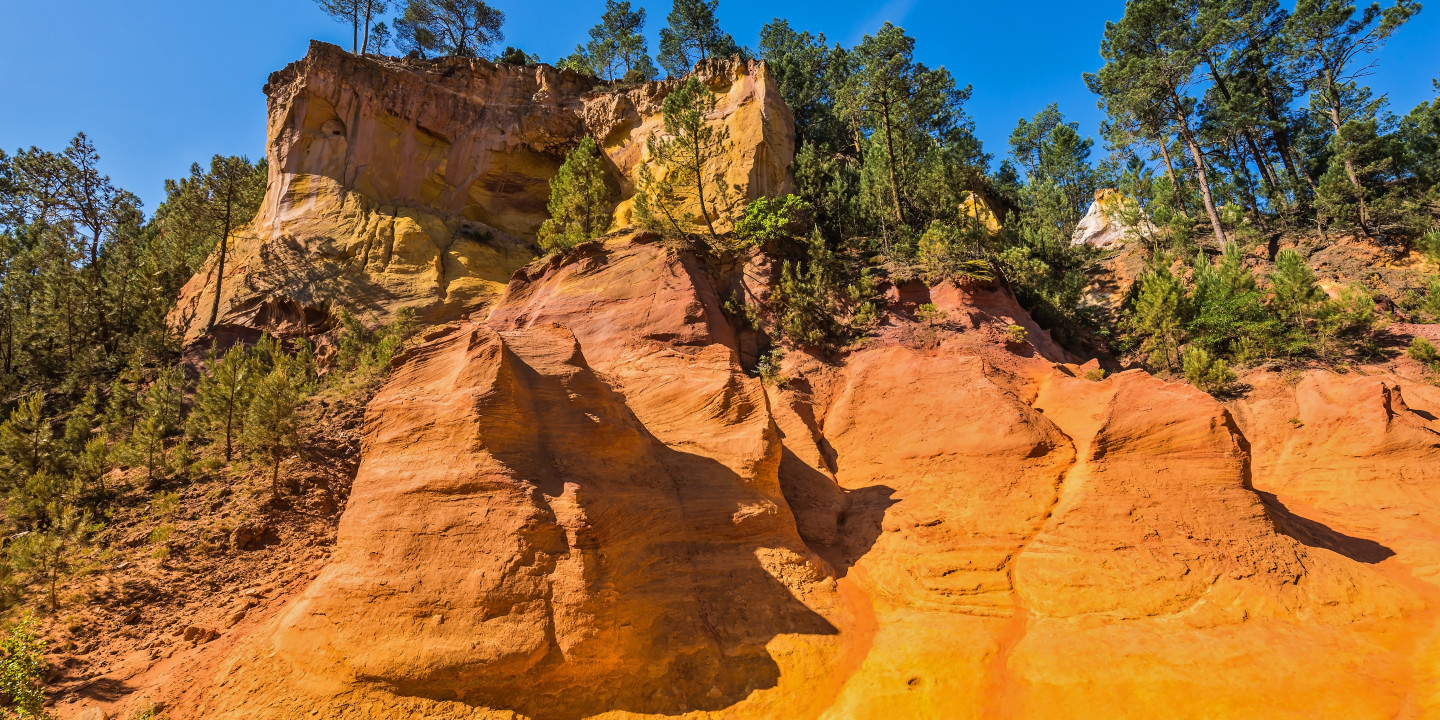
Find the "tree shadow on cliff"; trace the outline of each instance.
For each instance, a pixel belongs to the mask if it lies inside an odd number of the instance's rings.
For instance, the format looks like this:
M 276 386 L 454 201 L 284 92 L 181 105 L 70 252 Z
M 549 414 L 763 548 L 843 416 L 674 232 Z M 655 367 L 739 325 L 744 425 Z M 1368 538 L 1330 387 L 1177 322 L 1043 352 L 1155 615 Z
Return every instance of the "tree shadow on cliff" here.
M 544 555 L 566 558 L 541 572 L 549 592 L 536 600 L 550 607 L 550 646 L 544 657 L 524 667 L 498 666 L 478 672 L 461 668 L 395 687 L 404 694 L 514 711 L 536 720 L 573 720 L 613 711 L 666 715 L 722 711 L 779 682 L 781 669 L 767 647 L 778 635 L 838 635 L 839 629 L 796 597 L 803 586 L 824 587 L 786 515 L 774 506 L 780 495 L 763 477 L 745 477 L 713 458 L 676 449 L 657 439 L 630 408 L 626 397 L 593 374 L 576 346 L 572 356 L 557 350 L 553 329 L 506 333 L 502 364 L 492 388 L 478 400 L 478 441 L 531 498 L 545 527 L 529 527 L 515 539 L 517 564 L 541 568 Z M 547 539 L 527 549 L 531 536 Z M 507 638 L 485 638 L 502 646 Z
M 1367 564 L 1376 564 L 1395 555 L 1393 550 L 1377 542 L 1344 534 L 1319 522 L 1296 515 L 1279 500 L 1275 494 L 1256 490 L 1269 514 L 1282 532 L 1307 546 L 1329 550 L 1355 561 Z

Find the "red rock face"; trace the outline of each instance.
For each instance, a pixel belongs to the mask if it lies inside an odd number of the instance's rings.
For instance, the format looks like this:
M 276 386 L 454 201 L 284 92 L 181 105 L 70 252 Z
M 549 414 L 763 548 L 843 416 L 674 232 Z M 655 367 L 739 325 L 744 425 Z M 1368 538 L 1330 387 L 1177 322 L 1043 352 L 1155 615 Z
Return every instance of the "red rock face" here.
M 1232 412 L 1196 389 L 1132 371 L 1099 381 L 1077 377 L 1079 368 L 997 339 L 1010 324 L 1026 324 L 1002 290 L 935 288 L 922 293 L 946 310 L 946 319 L 921 329 L 905 318 L 918 289 L 898 293 L 878 337 L 834 366 L 792 353 L 785 388 L 767 387 L 744 373 L 712 279 L 695 258 L 640 239 L 621 238 L 520 272 L 488 318 L 434 330 L 403 362 L 369 410 L 362 466 L 330 566 L 273 626 L 247 640 L 207 696 L 212 717 L 292 717 L 286 708 L 309 707 L 321 717 L 565 718 L 682 715 L 735 718 L 1378 717 L 1435 712 L 1435 588 L 1426 574 L 1436 550 L 1426 525 L 1384 492 L 1427 503 L 1420 467 L 1437 459 L 1434 428 L 1383 381 L 1308 379 L 1295 389 L 1260 390 Z M 1298 401 L 1306 426 L 1348 422 L 1356 432 L 1290 436 L 1258 428 Z M 1315 472 L 1322 458 L 1337 459 L 1331 476 Z M 1364 476 L 1364 492 L 1344 491 L 1348 479 Z

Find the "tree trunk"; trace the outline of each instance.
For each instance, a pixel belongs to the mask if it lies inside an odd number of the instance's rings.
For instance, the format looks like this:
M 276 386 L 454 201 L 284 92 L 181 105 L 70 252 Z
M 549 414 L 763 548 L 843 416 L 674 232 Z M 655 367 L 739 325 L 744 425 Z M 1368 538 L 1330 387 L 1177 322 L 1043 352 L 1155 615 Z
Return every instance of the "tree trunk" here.
M 1237 174 L 1241 181 L 1241 190 L 1250 210 L 1258 219 L 1262 217 L 1258 204 L 1258 199 L 1256 195 L 1254 179 L 1249 170 L 1244 151 L 1232 136 L 1230 142 L 1231 149 L 1239 170 Z
M 231 229 L 233 200 L 233 183 L 230 183 L 232 189 L 227 192 L 224 220 L 223 232 L 220 242 L 220 253 L 218 261 L 215 288 L 215 296 L 213 300 L 210 316 L 206 328 L 206 334 L 211 333 L 217 320 L 223 281 L 223 275 L 227 250 L 228 238 Z
M 1360 230 L 1367 238 L 1372 236 L 1368 219 L 1368 210 L 1364 195 L 1364 188 L 1360 181 L 1352 159 L 1347 156 L 1342 161 L 1348 179 L 1357 191 Z M 1330 98 L 1329 117 L 1334 134 L 1337 139 L 1341 138 L 1342 121 L 1340 116 L 1338 107 L 1340 95 L 1333 76 L 1326 74 L 1326 82 Z M 1340 150 L 1344 152 L 1343 145 Z
M 1168 150 L 1168 143 L 1162 135 L 1158 142 L 1166 167 L 1167 175 L 1172 185 L 1173 192 L 1181 214 L 1184 218 L 1189 219 L 1188 210 L 1185 205 L 1182 191 L 1173 167 L 1173 163 Z
M 884 120 L 887 156 L 887 166 L 889 179 L 892 190 L 892 196 L 897 226 L 905 224 L 902 208 L 898 191 L 898 185 L 895 170 L 895 160 L 893 147 L 892 130 L 889 104 L 887 100 L 882 103 L 882 115 Z
M 702 153 L 698 134 L 693 134 L 694 160 L 696 164 L 697 188 L 697 197 L 702 215 L 705 219 L 712 238 L 718 242 L 719 238 L 705 203 L 703 190 L 705 162 Z
M 1197 180 L 1199 185 L 1203 202 L 1219 247 L 1223 251 L 1227 243 L 1226 236 L 1217 211 L 1212 198 L 1203 156 L 1183 114 L 1177 111 L 1176 116 L 1182 137 L 1196 165 Z
M 374 0 L 366 0 L 363 33 L 361 43 L 361 55 L 368 54 L 368 46 Z

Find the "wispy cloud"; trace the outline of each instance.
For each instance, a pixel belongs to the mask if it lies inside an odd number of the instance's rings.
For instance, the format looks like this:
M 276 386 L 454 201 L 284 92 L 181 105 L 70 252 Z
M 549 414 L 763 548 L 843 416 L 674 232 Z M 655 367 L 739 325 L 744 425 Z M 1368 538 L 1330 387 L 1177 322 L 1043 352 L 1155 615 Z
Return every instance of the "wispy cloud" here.
M 877 11 L 860 22 L 852 31 L 851 43 L 858 43 L 865 34 L 872 34 L 887 21 L 901 27 L 919 0 L 888 0 Z

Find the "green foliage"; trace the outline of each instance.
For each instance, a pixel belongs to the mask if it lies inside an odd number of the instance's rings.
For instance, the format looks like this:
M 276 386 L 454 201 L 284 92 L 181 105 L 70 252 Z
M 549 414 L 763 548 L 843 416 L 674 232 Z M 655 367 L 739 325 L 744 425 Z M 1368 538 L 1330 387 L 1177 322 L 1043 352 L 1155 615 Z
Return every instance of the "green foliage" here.
M 1274 270 L 1269 276 L 1273 297 L 1273 305 L 1285 320 L 1295 326 L 1301 326 L 1309 319 L 1326 296 L 1320 287 L 1313 272 L 1300 254 L 1293 250 L 1284 250 L 1277 256 Z
M 381 52 L 388 42 L 389 32 L 382 21 L 372 27 L 372 22 L 387 10 L 387 4 L 382 0 L 316 0 L 317 5 L 325 12 L 336 20 L 352 27 L 352 52 L 362 54 L 370 51 Z
M 914 40 L 901 29 L 887 23 L 873 36 L 866 35 L 858 46 L 845 55 L 844 80 L 836 90 L 835 112 L 851 129 L 860 164 L 859 202 L 862 213 L 881 229 L 885 252 L 904 253 L 907 248 L 892 245 L 909 230 L 917 234 L 936 219 L 956 221 L 964 194 L 983 186 L 983 168 L 987 160 L 973 134 L 973 125 L 963 109 L 972 89 L 959 86 L 946 68 L 932 69 L 914 60 Z
M 1101 175 L 1089 162 L 1094 140 L 1080 135 L 1078 123 L 1066 123 L 1056 104 L 1051 104 L 1030 120 L 1021 119 L 1010 137 L 1010 152 L 1024 170 L 1027 180 L 1023 195 L 1029 211 L 1041 214 L 1043 224 L 1054 224 L 1063 236 L 1068 237 L 1085 214 L 1096 192 L 1101 186 Z
M 5 717 L 20 720 L 41 720 L 47 716 L 44 710 L 46 696 L 44 683 L 46 642 L 39 636 L 36 620 L 27 615 L 14 623 L 0 642 L 0 696 L 7 698 L 12 707 L 8 710 L 0 711 Z
M 947 313 L 933 303 L 925 303 L 920 305 L 917 309 L 916 317 L 922 323 L 927 324 L 934 324 L 942 322 L 946 319 Z
M 272 489 L 279 496 L 279 469 L 282 462 L 299 448 L 299 428 L 297 411 L 305 396 L 307 388 L 306 380 L 291 363 L 281 363 L 272 368 L 269 373 L 258 381 L 246 416 L 243 439 L 247 452 L 257 461 L 270 469 Z
M 235 441 L 243 431 L 244 420 L 260 369 L 258 361 L 242 343 L 236 343 L 222 356 L 217 358 L 214 346 L 210 350 L 196 390 L 189 428 L 192 434 L 205 438 L 216 444 L 223 443 L 224 459 L 228 462 L 233 459 Z
M 647 42 L 643 33 L 646 15 L 645 8 L 632 10 L 630 1 L 606 0 L 606 8 L 599 23 L 589 31 L 590 42 L 576 47 L 575 53 L 566 62 L 574 69 L 610 81 L 640 82 L 654 79 L 657 71 L 648 53 Z
M 772 297 L 780 335 L 794 345 L 834 350 L 859 331 L 874 317 L 873 280 L 868 271 L 863 271 L 850 283 L 844 282 L 844 264 L 826 245 L 821 237 L 813 234 L 807 243 L 807 258 L 800 260 L 783 262 L 780 282 Z
M 1430 229 L 1414 241 L 1416 250 L 1433 262 L 1440 264 L 1440 229 Z
M 547 252 L 566 252 L 577 245 L 600 235 L 606 230 L 611 220 L 612 206 L 609 200 L 610 194 L 605 182 L 605 172 L 601 154 L 594 139 L 586 135 L 575 149 L 568 154 L 557 175 L 550 181 L 551 195 L 548 208 L 551 216 L 540 228 L 538 238 L 541 248 Z
M 995 278 L 994 269 L 980 251 L 984 238 L 984 230 L 973 227 L 961 229 L 937 219 L 931 223 L 918 241 L 917 261 L 923 269 L 927 282 L 934 283 L 950 280 L 960 283 L 972 281 L 987 282 Z
M 81 552 L 88 547 L 92 535 L 100 529 L 87 512 L 68 505 L 52 505 L 49 510 L 50 525 L 32 531 L 15 541 L 10 548 L 11 563 L 18 571 L 28 574 L 33 580 L 47 586 L 50 609 L 54 612 L 59 607 L 58 584 L 77 566 Z
M 776 198 L 762 197 L 747 205 L 743 216 L 736 222 L 733 233 L 744 246 L 777 247 L 784 243 L 808 235 L 813 225 L 813 208 L 805 201 L 794 194 Z
M 1434 372 L 1440 373 L 1440 353 L 1433 343 L 1422 337 L 1415 337 L 1407 351 L 1408 356 Z
M 1367 358 L 1379 353 L 1378 339 L 1388 320 L 1376 310 L 1374 298 L 1360 286 L 1348 287 L 1333 301 L 1323 291 L 1301 255 L 1288 250 L 1279 254 L 1275 268 L 1270 274 L 1268 292 L 1260 287 L 1238 248 L 1232 245 L 1215 265 L 1202 252 L 1195 261 L 1190 287 L 1163 267 L 1152 269 L 1142 276 L 1138 295 L 1131 309 L 1126 328 L 1151 367 L 1175 370 L 1189 348 L 1201 349 L 1213 360 L 1248 365 L 1276 356 L 1292 358 L 1313 357 L 1335 364 L 1351 352 Z
M 1216 359 L 1201 347 L 1192 346 L 1185 349 L 1183 356 L 1183 371 L 1187 380 L 1202 391 L 1209 393 L 1223 392 L 1233 386 L 1237 379 L 1235 374 L 1224 360 Z
M 643 227 L 674 237 L 687 237 L 696 225 L 703 224 L 708 229 L 710 242 L 718 244 L 722 241 L 713 220 L 730 215 L 730 188 L 722 181 L 716 183 L 707 200 L 706 190 L 710 180 L 709 165 L 727 155 L 732 145 L 727 127 L 711 125 L 707 119 L 718 99 L 698 78 L 692 77 L 666 97 L 663 103 L 664 133 L 653 133 L 647 140 L 647 161 L 641 165 L 635 202 L 636 217 Z
M 507 46 L 495 59 L 496 64 L 506 64 L 527 67 L 532 67 L 538 65 L 540 61 L 538 55 L 531 55 L 520 49 L 512 46 Z
M 398 309 L 389 323 L 377 325 L 373 330 L 347 311 L 342 310 L 339 319 L 341 325 L 336 353 L 332 365 L 336 382 L 354 380 L 364 384 L 373 384 L 387 374 L 392 362 L 404 344 L 418 329 L 413 308 Z M 296 374 L 304 377 L 306 370 L 302 352 L 297 355 Z
M 1403 170 L 1414 177 L 1422 187 L 1429 188 L 1440 182 L 1440 99 L 1420 103 L 1401 120 L 1396 131 L 1399 154 L 1399 164 Z
M 670 77 L 678 78 L 687 75 L 697 62 L 716 57 L 724 58 L 739 53 L 740 49 L 732 37 L 720 29 L 716 15 L 718 0 L 674 0 L 671 11 L 667 17 L 667 26 L 660 30 L 659 61 Z
M 437 56 L 479 57 L 485 54 L 491 46 L 503 40 L 501 29 L 505 18 L 504 13 L 481 0 L 405 0 L 403 13 L 394 22 L 398 45 L 404 50 L 419 53 L 422 57 Z
M 757 374 L 763 383 L 783 389 L 788 383 L 788 379 L 782 373 L 781 363 L 785 355 L 783 349 L 775 348 L 760 356 L 756 369 Z
M 1182 282 L 1165 267 L 1149 269 L 1139 280 L 1139 292 L 1130 321 L 1130 329 L 1142 338 L 1140 350 L 1152 367 L 1162 367 L 1173 371 L 1181 361 L 1181 346 L 1185 338 L 1184 327 L 1187 300 Z
M 1215 266 L 1202 252 L 1194 262 L 1193 288 L 1190 298 L 1191 315 L 1186 325 L 1186 331 L 1198 345 L 1211 353 L 1227 356 L 1247 356 L 1262 350 L 1252 344 L 1258 339 L 1273 337 L 1281 331 L 1281 323 L 1269 313 L 1264 304 L 1264 297 L 1252 272 L 1246 265 L 1238 245 L 1229 245 L 1219 264 Z

